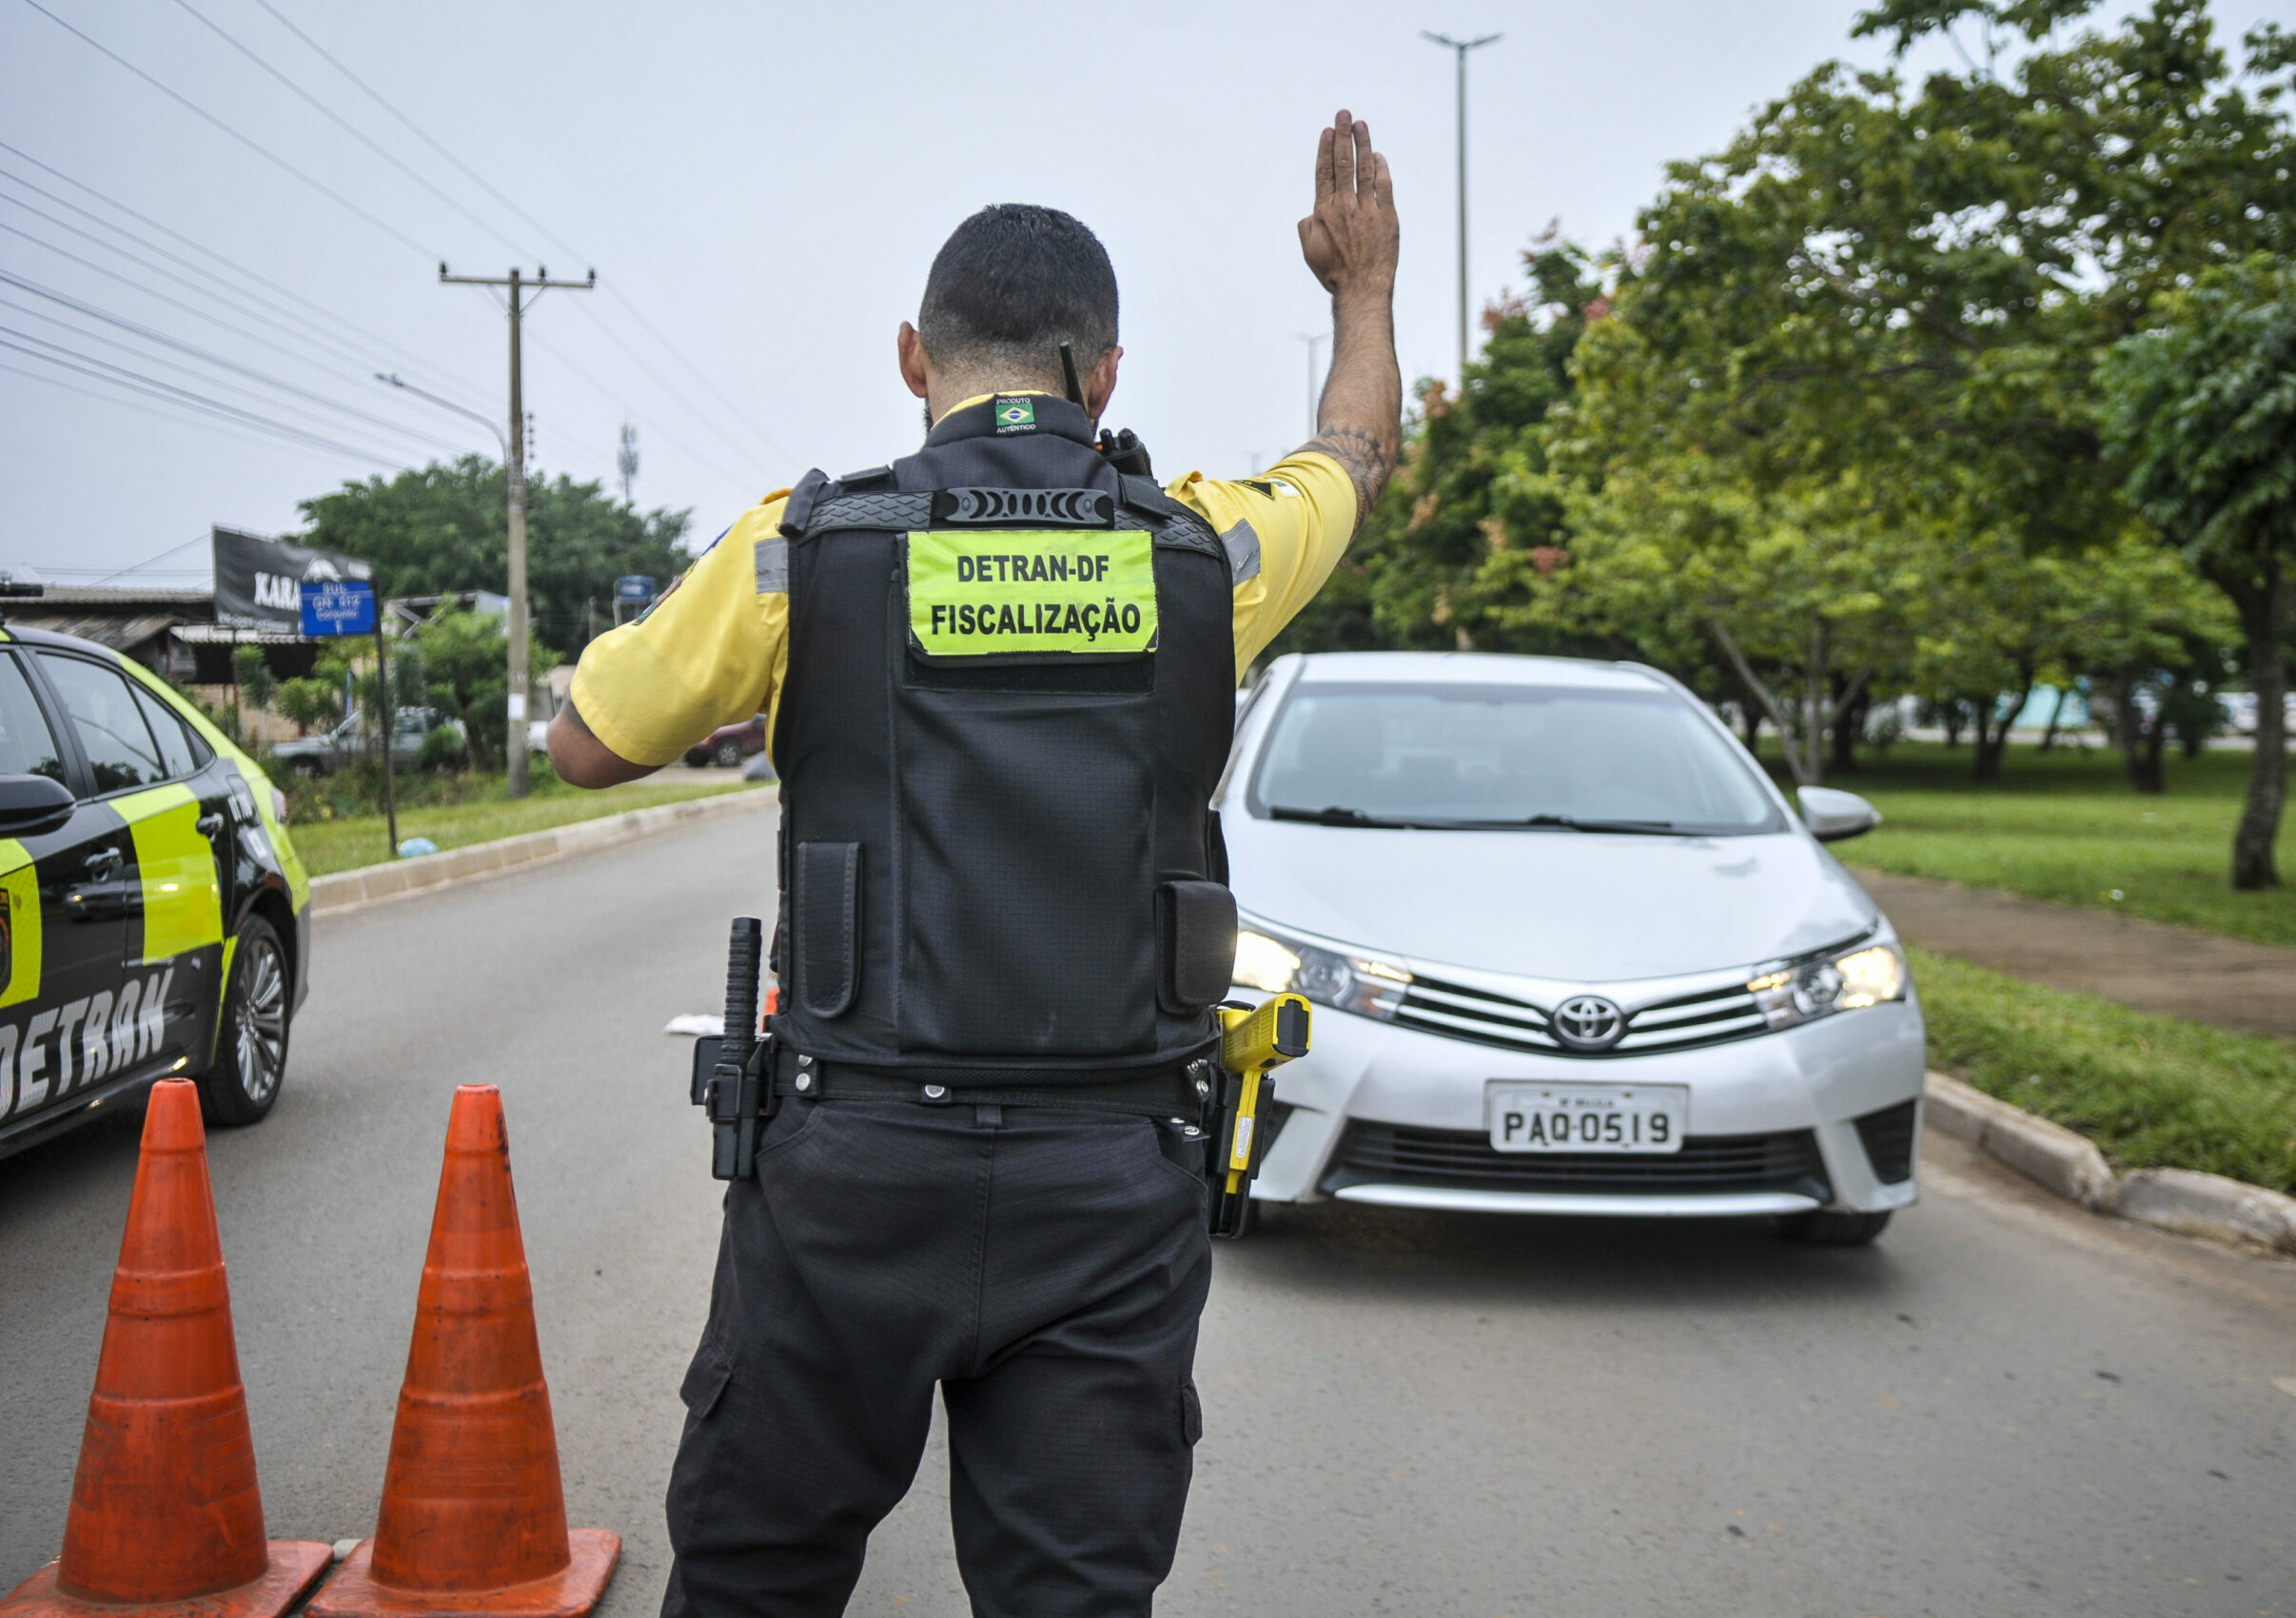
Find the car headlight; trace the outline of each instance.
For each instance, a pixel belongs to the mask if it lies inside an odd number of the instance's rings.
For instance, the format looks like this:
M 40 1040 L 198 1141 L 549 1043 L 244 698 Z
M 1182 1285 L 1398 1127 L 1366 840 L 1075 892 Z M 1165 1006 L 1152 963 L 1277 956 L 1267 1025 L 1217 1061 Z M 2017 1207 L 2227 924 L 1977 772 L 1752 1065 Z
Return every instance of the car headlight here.
M 1238 935 L 1233 981 L 1268 993 L 1297 992 L 1314 1002 L 1383 1020 L 1392 1019 L 1412 975 L 1400 965 L 1354 953 L 1344 954 L 1246 927 Z
M 1874 944 L 1836 957 L 1815 960 L 1764 975 L 1748 982 L 1747 989 L 1774 1030 L 1821 1016 L 1903 998 L 1909 977 L 1903 957 L 1894 945 Z

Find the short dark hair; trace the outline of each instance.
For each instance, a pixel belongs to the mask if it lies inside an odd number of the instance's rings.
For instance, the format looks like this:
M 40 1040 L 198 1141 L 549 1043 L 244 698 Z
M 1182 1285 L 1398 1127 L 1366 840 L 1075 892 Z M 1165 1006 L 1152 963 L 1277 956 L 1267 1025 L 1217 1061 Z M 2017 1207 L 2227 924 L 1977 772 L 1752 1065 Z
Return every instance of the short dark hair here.
M 962 223 L 939 250 L 931 267 L 917 324 L 926 350 L 937 366 L 962 371 L 997 370 L 1023 377 L 1058 375 L 1057 343 L 1067 339 L 1081 368 L 1088 368 L 1118 340 L 1118 290 L 1111 264 L 1100 241 L 1086 225 L 1063 211 L 1032 205 L 1003 204 L 987 207 Z

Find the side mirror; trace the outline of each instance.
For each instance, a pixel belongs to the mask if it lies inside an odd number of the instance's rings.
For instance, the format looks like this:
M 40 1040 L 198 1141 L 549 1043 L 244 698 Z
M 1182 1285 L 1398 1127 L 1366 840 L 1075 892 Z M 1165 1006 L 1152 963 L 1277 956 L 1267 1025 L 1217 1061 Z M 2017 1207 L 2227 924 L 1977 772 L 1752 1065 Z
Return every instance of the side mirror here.
M 49 777 L 38 775 L 0 776 L 0 836 L 13 839 L 42 835 L 61 828 L 70 819 L 75 801 L 69 789 Z
M 1865 798 L 1850 792 L 1805 785 L 1797 789 L 1797 798 L 1806 826 L 1819 842 L 1834 842 L 1860 836 L 1882 823 L 1882 816 Z

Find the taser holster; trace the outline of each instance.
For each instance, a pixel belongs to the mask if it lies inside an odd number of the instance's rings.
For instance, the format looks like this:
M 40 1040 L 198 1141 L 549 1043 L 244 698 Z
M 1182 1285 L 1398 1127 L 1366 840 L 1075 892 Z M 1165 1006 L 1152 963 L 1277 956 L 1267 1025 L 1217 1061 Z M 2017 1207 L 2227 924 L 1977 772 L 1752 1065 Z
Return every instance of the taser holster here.
M 769 1025 L 760 1033 L 758 988 L 763 943 L 762 923 L 756 918 L 737 918 L 732 922 L 723 1031 L 718 1037 L 696 1039 L 690 1098 L 704 1109 L 713 1128 L 712 1174 L 722 1181 L 752 1177 L 759 1137 L 775 1106 L 771 1075 L 775 1040 Z

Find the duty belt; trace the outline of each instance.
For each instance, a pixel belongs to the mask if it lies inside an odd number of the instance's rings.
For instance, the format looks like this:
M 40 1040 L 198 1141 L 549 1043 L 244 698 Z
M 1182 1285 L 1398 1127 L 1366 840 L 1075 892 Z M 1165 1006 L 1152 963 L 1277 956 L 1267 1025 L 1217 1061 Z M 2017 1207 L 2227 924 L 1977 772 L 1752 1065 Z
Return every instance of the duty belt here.
M 953 1084 L 822 1061 L 784 1050 L 775 1053 L 774 1095 L 823 1100 L 889 1099 L 932 1106 L 968 1105 L 1032 1106 L 1130 1115 L 1199 1125 L 1212 1095 L 1209 1078 L 1180 1069 L 1096 1083 L 1038 1086 Z

